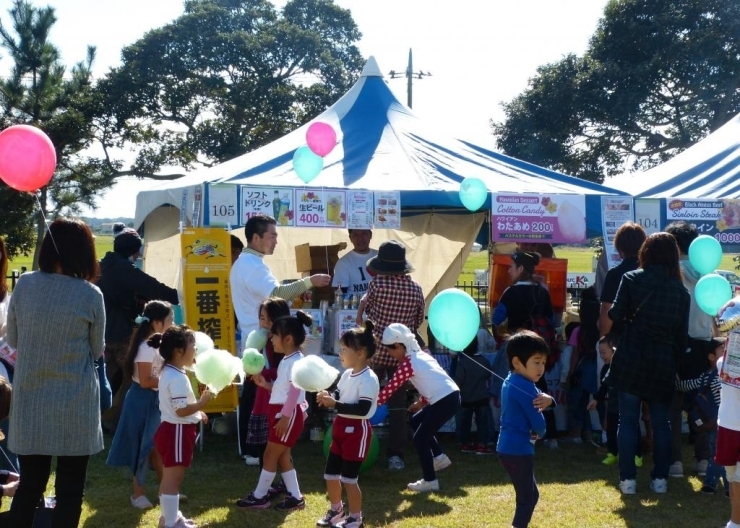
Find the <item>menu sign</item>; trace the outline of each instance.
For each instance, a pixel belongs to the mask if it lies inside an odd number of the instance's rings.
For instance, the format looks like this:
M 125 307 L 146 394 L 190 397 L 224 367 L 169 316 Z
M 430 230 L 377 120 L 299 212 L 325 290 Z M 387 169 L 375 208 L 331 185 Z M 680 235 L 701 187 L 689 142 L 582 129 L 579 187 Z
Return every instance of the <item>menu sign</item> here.
M 340 347 L 340 339 L 343 334 L 352 329 L 357 327 L 356 319 L 357 317 L 357 310 L 337 310 L 335 313 L 335 326 L 334 345 L 335 353 L 339 355 Z
M 373 203 L 373 192 L 369 191 L 347 191 L 347 227 L 350 229 L 373 229 L 373 216 L 374 212 Z
M 492 224 L 493 240 L 499 242 L 533 242 L 578 244 L 586 242 L 585 197 L 576 195 L 534 194 L 507 194 L 493 193 Z
M 241 210 L 242 212 L 241 221 L 243 225 L 253 216 L 260 214 L 264 214 L 275 218 L 279 226 L 293 226 L 293 189 L 287 188 L 265 188 L 246 186 L 241 186 Z
M 400 192 L 396 191 L 381 191 L 375 193 L 375 227 L 380 228 L 388 228 L 397 229 L 401 227 L 401 207 Z
M 346 227 L 346 212 L 345 208 L 346 196 L 346 191 L 309 191 L 298 189 L 295 192 L 296 205 L 295 218 L 295 225 L 301 227 Z
M 602 214 L 602 226 L 604 243 L 608 264 L 610 268 L 617 264 L 621 259 L 619 254 L 614 245 L 614 238 L 619 227 L 628 222 L 632 221 L 634 216 L 632 198 L 620 196 L 601 196 Z
M 686 221 L 695 225 L 700 234 L 712 236 L 722 244 L 730 245 L 740 243 L 740 200 L 732 199 L 726 199 L 704 200 L 675 198 L 666 200 L 667 209 L 666 214 L 668 223 L 678 220 Z

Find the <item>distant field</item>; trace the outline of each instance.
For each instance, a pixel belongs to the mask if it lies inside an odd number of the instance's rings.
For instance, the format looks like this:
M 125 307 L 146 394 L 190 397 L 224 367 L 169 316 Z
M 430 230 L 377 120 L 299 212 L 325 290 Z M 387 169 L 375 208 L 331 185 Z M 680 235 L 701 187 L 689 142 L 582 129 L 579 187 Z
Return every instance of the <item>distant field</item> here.
M 107 251 L 112 251 L 113 243 L 113 239 L 112 235 L 96 235 L 95 238 L 96 253 L 99 261 L 104 256 Z M 24 265 L 29 272 L 32 268 L 33 252 L 27 256 L 20 255 L 9 261 L 8 270 L 9 276 L 13 269 L 20 271 Z
M 588 247 L 580 248 L 579 247 L 558 247 L 555 251 L 557 258 L 568 259 L 568 272 L 589 272 L 593 271 L 592 267 L 593 249 Z M 460 282 L 466 281 L 471 282 L 475 280 L 474 270 L 479 269 L 487 269 L 488 265 L 488 254 L 484 251 L 476 253 L 471 253 L 463 268 L 458 280 Z M 733 253 L 723 255 L 723 259 L 718 269 L 729 270 L 735 270 L 736 263 L 731 259 L 737 255 Z M 736 272 L 740 275 L 740 269 Z
M 585 247 L 581 248 L 569 246 L 556 248 L 556 257 L 568 259 L 568 272 L 592 272 L 593 248 Z M 488 254 L 485 250 L 477 253 L 471 253 L 463 268 L 458 281 L 474 282 L 474 269 L 488 269 Z M 102 258 L 107 252 L 112 250 L 113 242 L 113 235 L 96 235 L 95 242 L 98 259 Z M 19 271 L 23 265 L 31 271 L 32 255 L 26 257 L 20 256 L 10 261 L 8 267 L 9 273 L 14 269 Z M 732 259 L 736 254 L 724 254 L 720 269 L 735 270 L 736 263 Z M 737 274 L 740 275 L 740 269 Z

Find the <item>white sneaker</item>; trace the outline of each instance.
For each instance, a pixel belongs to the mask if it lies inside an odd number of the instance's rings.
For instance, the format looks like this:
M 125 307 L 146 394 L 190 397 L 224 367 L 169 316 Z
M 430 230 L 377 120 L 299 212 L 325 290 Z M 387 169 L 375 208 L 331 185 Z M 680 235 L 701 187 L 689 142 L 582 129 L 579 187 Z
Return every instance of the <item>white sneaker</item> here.
M 631 495 L 636 493 L 636 480 L 632 479 L 627 479 L 620 481 L 619 486 L 621 493 L 627 495 Z
M 168 527 L 165 523 L 165 520 L 163 516 L 160 516 L 158 526 L 158 528 L 197 528 L 197 524 L 191 519 L 188 519 L 183 516 L 181 512 L 178 511 L 178 516 L 175 523 L 172 527 Z
M 696 462 L 694 469 L 698 476 L 706 476 L 706 473 L 709 462 L 708 460 L 704 459 L 705 460 L 700 460 Z
M 252 457 L 248 455 L 247 454 L 244 458 L 245 462 L 247 466 L 259 466 L 261 460 L 257 457 Z
M 441 454 L 433 459 L 434 468 L 435 472 L 440 471 L 450 466 L 452 463 L 448 456 L 445 454 Z
M 548 439 L 544 440 L 544 445 L 550 449 L 555 450 L 559 448 L 558 440 L 556 439 Z
M 153 508 L 153 505 L 145 495 L 142 495 L 136 498 L 132 496 L 130 498 L 131 505 L 136 508 L 141 509 L 146 509 Z
M 668 476 L 675 478 L 682 478 L 684 475 L 683 470 L 683 466 L 681 461 L 677 461 L 672 464 L 669 468 Z
M 407 487 L 411 490 L 417 492 L 422 492 L 439 491 L 439 483 L 437 479 L 431 481 L 427 481 L 423 479 L 408 484 Z
M 653 479 L 650 485 L 650 489 L 656 493 L 667 493 L 667 479 Z

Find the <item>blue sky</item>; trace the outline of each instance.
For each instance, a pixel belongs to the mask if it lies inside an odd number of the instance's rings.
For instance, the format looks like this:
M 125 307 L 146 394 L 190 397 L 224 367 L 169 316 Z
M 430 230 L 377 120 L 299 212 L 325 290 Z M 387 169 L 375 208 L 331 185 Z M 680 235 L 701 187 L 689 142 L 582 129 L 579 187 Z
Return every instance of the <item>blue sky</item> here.
M 503 119 L 500 103 L 511 99 L 526 88 L 528 79 L 536 73 L 537 66 L 556 61 L 568 53 L 583 53 L 608 0 L 532 0 L 502 1 L 458 0 L 454 2 L 435 0 L 335 0 L 337 4 L 350 10 L 363 35 L 358 47 L 365 56 L 374 55 L 383 72 L 406 70 L 409 48 L 413 49 L 414 71 L 431 72 L 431 76 L 415 81 L 413 87 L 413 109 L 420 117 L 458 137 L 462 137 L 493 148 L 494 143 L 488 127 L 489 119 Z M 101 76 L 111 67 L 119 64 L 121 48 L 143 36 L 147 30 L 166 24 L 183 13 L 183 0 L 117 0 L 96 2 L 88 0 L 52 0 L 48 2 L 33 2 L 36 6 L 49 5 L 55 8 L 58 20 L 52 32 L 53 42 L 61 49 L 63 61 L 70 66 L 84 58 L 87 44 L 98 47 L 95 74 Z M 98 201 L 99 210 L 85 213 L 100 217 L 134 215 L 136 192 L 148 184 L 135 181 L 122 181 Z M 389 85 L 401 102 L 406 102 L 406 79 L 389 80 Z M 5 7 L 0 16 L 7 27 L 9 18 Z M 0 59 L 0 72 L 8 68 L 8 61 Z M 279 7 L 285 1 L 275 0 Z

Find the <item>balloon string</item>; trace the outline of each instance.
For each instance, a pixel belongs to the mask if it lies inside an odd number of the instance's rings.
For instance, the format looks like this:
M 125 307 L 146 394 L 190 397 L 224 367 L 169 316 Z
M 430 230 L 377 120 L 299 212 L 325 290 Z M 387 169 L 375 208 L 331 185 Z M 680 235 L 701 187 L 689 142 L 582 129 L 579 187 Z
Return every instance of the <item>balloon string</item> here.
M 38 195 L 35 192 L 34 195 L 39 206 L 40 212 L 44 221 L 44 225 L 48 234 L 51 239 L 57 253 L 59 255 L 60 253 L 57 246 L 51 231 L 47 220 L 44 214 L 43 208 L 41 205 Z
M 482 365 L 465 354 L 458 354 L 458 357 L 462 356 L 476 365 L 481 368 L 492 374 L 498 378 L 502 381 L 505 381 L 505 378 L 501 376 L 497 373 L 490 369 Z M 517 386 L 512 384 L 511 386 L 515 388 L 524 394 L 528 396 L 532 397 L 532 395 L 523 389 Z M 499 350 L 497 354 L 503 353 L 503 350 Z

